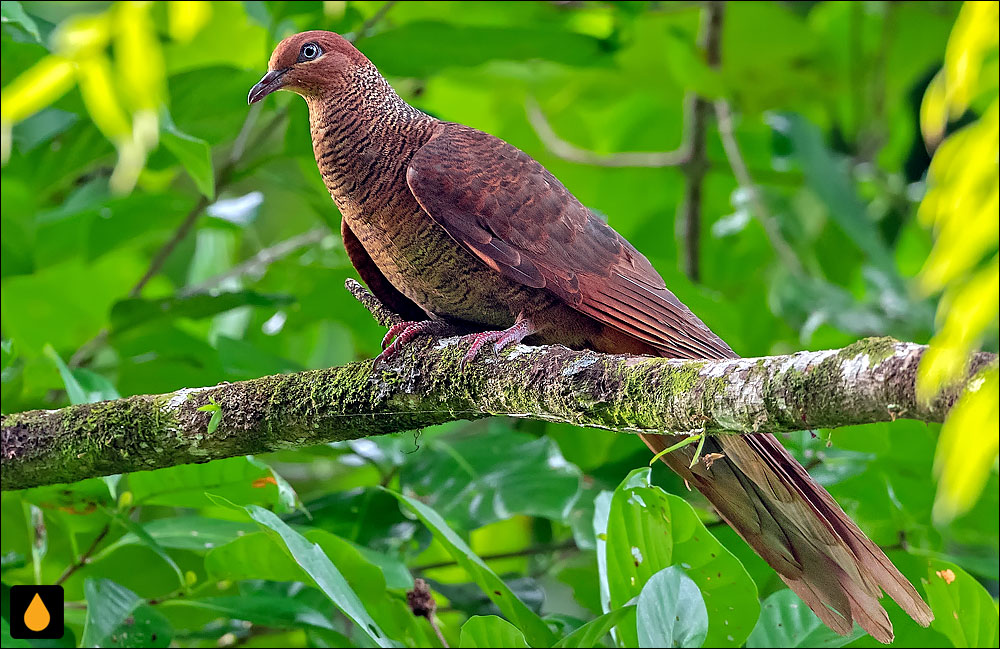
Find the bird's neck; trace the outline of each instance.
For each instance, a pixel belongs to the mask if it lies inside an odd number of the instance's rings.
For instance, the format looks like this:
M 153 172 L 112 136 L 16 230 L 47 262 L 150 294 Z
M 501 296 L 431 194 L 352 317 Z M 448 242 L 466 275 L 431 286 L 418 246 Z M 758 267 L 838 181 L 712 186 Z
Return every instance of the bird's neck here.
M 366 66 L 355 71 L 346 91 L 337 92 L 336 97 L 307 97 L 314 154 L 325 183 L 335 201 L 343 212 L 366 211 L 365 201 L 384 187 L 374 187 L 373 183 L 405 182 L 405 171 L 410 157 L 428 138 L 435 120 L 405 102 L 373 66 Z

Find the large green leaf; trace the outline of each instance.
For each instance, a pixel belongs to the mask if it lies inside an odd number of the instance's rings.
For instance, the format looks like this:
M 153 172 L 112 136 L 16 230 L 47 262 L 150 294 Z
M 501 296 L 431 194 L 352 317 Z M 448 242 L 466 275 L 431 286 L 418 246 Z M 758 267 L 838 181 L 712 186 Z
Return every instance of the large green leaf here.
M 109 580 L 103 579 L 87 579 L 84 586 L 87 608 L 86 622 L 80 646 L 89 647 L 168 647 L 173 633 L 167 620 L 144 600 L 131 591 Z
M 845 636 L 841 636 L 826 626 L 791 590 L 783 589 L 772 594 L 762 603 L 760 619 L 748 638 L 746 646 L 750 648 L 795 647 L 835 648 L 844 646 L 865 634 L 859 626 L 855 625 L 851 633 Z
M 333 630 L 337 629 L 328 617 L 298 599 L 259 593 L 249 593 L 238 596 L 224 596 L 193 599 L 179 598 L 165 601 L 160 607 L 169 610 L 198 609 L 234 619 L 245 620 L 257 625 L 268 627 L 298 629 L 305 627 L 312 627 Z
M 361 600 L 338 569 L 319 545 L 312 543 L 285 523 L 273 513 L 254 504 L 245 508 L 251 519 L 278 537 L 289 554 L 322 592 L 376 644 L 381 647 L 397 646 L 382 630 L 366 609 Z
M 176 562 L 164 548 L 160 545 L 158 541 L 147 532 L 142 525 L 132 520 L 126 514 L 119 513 L 114 517 L 117 522 L 128 530 L 128 534 L 137 539 L 139 543 L 147 547 L 163 560 L 175 573 L 178 580 L 178 584 L 181 589 L 185 589 L 187 584 L 184 573 Z
M 18 26 L 31 36 L 35 41 L 40 41 L 41 37 L 36 23 L 24 10 L 20 2 L 4 0 L 0 6 L 0 20 L 5 25 L 9 24 Z
M 421 77 L 438 71 L 443 60 L 452 66 L 475 66 L 493 59 L 528 60 L 540 58 L 572 65 L 600 64 L 604 56 L 600 41 L 584 34 L 521 26 L 515 27 L 480 25 L 458 25 L 435 21 L 419 21 L 400 26 L 365 39 L 361 45 L 368 56 L 385 74 Z
M 464 540 L 453 531 L 436 511 L 418 500 L 398 493 L 393 493 L 398 500 L 424 523 L 460 566 L 464 568 L 483 591 L 497 606 L 503 614 L 519 628 L 532 646 L 550 646 L 555 640 L 553 633 L 542 619 L 519 600 L 509 587 L 475 554 Z
M 629 619 L 635 616 L 636 606 L 628 605 L 604 614 L 579 627 L 557 642 L 554 646 L 558 648 L 573 649 L 597 646 L 600 641 L 610 632 L 612 628 L 619 625 L 628 626 Z
M 997 605 L 986 589 L 969 574 L 954 564 L 939 560 L 930 560 L 926 577 L 922 581 L 928 597 L 928 602 L 935 616 L 932 627 L 949 638 L 955 647 L 997 647 L 998 621 Z
M 708 613 L 700 591 L 695 583 L 678 566 L 671 566 L 656 573 L 647 581 L 638 598 L 637 609 L 637 631 L 640 647 L 658 648 L 663 647 L 701 647 L 708 632 Z
M 609 606 L 619 607 L 637 596 L 652 575 L 672 565 L 679 565 L 701 590 L 708 613 L 709 627 L 705 643 L 709 646 L 739 646 L 751 632 L 759 614 L 756 586 L 740 562 L 709 533 L 690 506 L 682 499 L 649 484 L 649 468 L 634 470 L 612 494 L 605 531 L 598 532 L 606 537 L 604 547 Z M 638 642 L 633 630 L 618 628 L 627 641 Z M 599 542 L 598 553 L 603 551 Z
M 120 396 L 112 383 L 105 377 L 85 369 L 70 369 L 51 346 L 47 345 L 44 350 L 45 354 L 53 361 L 58 368 L 66 389 L 71 404 L 78 404 L 93 403 L 98 401 L 118 399 Z
M 478 648 L 489 649 L 499 647 L 506 647 L 514 649 L 525 649 L 529 647 L 522 632 L 508 621 L 496 616 L 472 616 L 462 627 L 459 646 L 463 648 Z
M 211 503 L 206 497 L 207 492 L 240 504 L 258 503 L 267 504 L 280 504 L 282 499 L 276 479 L 271 469 L 244 457 L 236 457 L 199 464 L 182 465 L 146 472 L 138 472 L 128 475 L 128 484 L 137 504 L 153 504 L 183 507 L 204 507 Z
M 245 535 L 256 531 L 256 527 L 251 524 L 234 521 L 188 515 L 156 519 L 142 523 L 143 531 L 163 548 L 188 550 L 205 552 Z M 136 534 L 129 532 L 119 538 L 100 552 L 98 557 L 108 554 L 119 547 L 144 542 Z
M 412 460 L 404 465 L 401 474 L 401 488 L 412 491 L 458 529 L 471 529 L 518 514 L 528 514 L 562 521 L 580 488 L 580 471 L 565 461 L 554 442 L 546 438 L 538 438 L 522 433 L 504 431 L 481 436 L 440 436 L 435 438 Z

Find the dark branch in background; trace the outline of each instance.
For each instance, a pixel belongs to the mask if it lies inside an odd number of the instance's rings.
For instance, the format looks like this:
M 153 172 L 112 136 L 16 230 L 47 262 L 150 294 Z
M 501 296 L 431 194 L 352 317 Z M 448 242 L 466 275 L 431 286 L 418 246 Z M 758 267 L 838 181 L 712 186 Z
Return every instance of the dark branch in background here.
M 602 154 L 577 147 L 562 139 L 556 134 L 533 98 L 529 98 L 526 104 L 528 119 L 542 143 L 555 155 L 575 163 L 609 167 L 679 167 L 685 176 L 685 191 L 676 222 L 678 239 L 681 244 L 681 257 L 685 274 L 696 282 L 700 279 L 700 249 L 701 209 L 704 178 L 710 167 L 706 151 L 706 132 L 712 113 L 710 101 L 690 92 L 685 96 L 682 142 L 676 150 L 664 152 L 629 152 Z M 721 58 L 721 37 L 724 6 L 722 2 L 712 1 L 704 4 L 703 19 L 699 40 L 707 65 L 717 68 Z
M 484 355 L 464 369 L 459 368 L 470 341 L 458 338 L 414 340 L 395 360 L 374 367 L 370 360 L 337 367 L 201 388 L 190 388 L 163 395 L 140 395 L 113 401 L 2 415 L 1 487 L 8 490 L 250 454 L 405 431 L 456 420 L 505 415 L 631 432 L 734 433 L 775 432 L 834 427 L 907 418 L 940 423 L 965 385 L 952 386 L 929 402 L 919 401 L 914 388 L 918 363 L 927 347 L 885 338 L 864 340 L 843 349 L 754 359 L 678 360 L 574 351 L 558 346 L 540 347 L 514 346 L 498 356 Z M 996 362 L 996 354 L 978 353 L 970 361 L 970 375 Z M 382 321 L 397 318 L 370 295 L 363 300 Z M 213 414 L 199 409 L 211 403 L 221 407 L 222 419 L 212 434 L 206 429 Z M 354 294 L 365 291 L 350 279 Z
M 682 255 L 685 273 L 696 282 L 701 274 L 699 260 L 703 177 L 712 166 L 706 155 L 705 137 L 709 116 L 712 112 L 712 103 L 690 92 L 685 99 L 684 131 L 681 146 L 672 152 L 635 152 L 602 154 L 580 148 L 560 138 L 554 131 L 534 99 L 529 97 L 526 107 L 529 121 L 544 146 L 555 155 L 571 162 L 606 167 L 679 167 L 685 175 L 685 190 L 676 225 L 678 241 L 683 242 Z M 730 166 L 739 186 L 749 197 L 754 217 L 759 221 L 783 265 L 794 274 L 804 274 L 802 263 L 781 232 L 779 224 L 765 204 L 760 190 L 753 181 L 734 134 L 733 116 L 726 100 L 716 100 L 714 107 L 720 137 Z M 721 61 L 721 40 L 724 3 L 713 1 L 705 4 L 694 3 L 690 6 L 703 6 L 703 21 L 699 39 L 707 65 L 717 67 Z
M 55 583 L 57 585 L 61 585 L 78 570 L 90 562 L 91 558 L 101 541 L 106 537 L 110 530 L 111 526 L 110 520 L 101 530 L 88 548 L 78 559 L 78 560 L 69 566 L 65 570 Z
M 678 241 L 683 242 L 682 257 L 685 274 L 694 282 L 700 282 L 700 250 L 702 197 L 704 180 L 709 168 L 706 150 L 706 133 L 711 114 L 711 101 L 690 92 L 686 98 L 685 123 L 685 147 L 691 154 L 682 167 L 685 179 L 685 190 L 677 225 Z M 713 68 L 719 66 L 723 12 L 723 2 L 709 1 L 702 12 L 702 25 L 699 40 L 707 64 Z

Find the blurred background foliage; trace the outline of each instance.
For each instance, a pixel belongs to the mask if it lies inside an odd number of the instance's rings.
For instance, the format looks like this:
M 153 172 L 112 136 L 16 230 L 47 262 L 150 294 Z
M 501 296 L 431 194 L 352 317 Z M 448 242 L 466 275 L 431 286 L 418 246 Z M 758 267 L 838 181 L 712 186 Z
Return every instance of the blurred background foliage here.
M 279 38 L 304 29 L 329 29 L 350 35 L 406 99 L 428 113 L 495 133 L 536 157 L 650 258 L 673 291 L 743 356 L 843 346 L 865 335 L 889 335 L 934 345 L 920 371 L 926 396 L 954 377 L 971 349 L 997 350 L 997 3 L 751 2 L 724 5 L 716 59 L 707 54 L 700 2 L 385 3 L 381 2 L 2 2 L 2 410 L 8 413 L 333 365 L 373 356 L 383 333 L 342 287 L 353 273 L 337 233 L 339 217 L 315 170 L 304 102 L 285 93 L 247 109 L 246 96 Z M 438 603 L 437 624 L 451 646 L 594 645 L 873 646 L 868 636 L 832 637 L 698 496 L 661 468 L 637 472 L 649 455 L 633 436 L 499 418 L 388 437 L 2 494 L 3 645 L 18 646 L 9 636 L 8 585 L 61 582 L 72 602 L 64 645 L 307 646 L 440 645 L 428 620 L 410 615 L 404 595 L 418 576 L 428 580 Z M 983 375 L 942 428 L 906 421 L 787 436 L 787 445 L 929 599 L 938 619 L 925 631 L 887 602 L 900 646 L 996 646 L 998 562 L 997 373 Z M 704 154 L 705 172 L 693 237 L 676 235 L 692 217 L 684 199 L 694 168 L 655 154 L 693 146 Z M 703 138 L 693 134 L 684 96 L 698 94 L 711 109 Z M 644 528 L 644 507 L 669 508 L 674 525 Z M 649 558 L 632 573 L 607 561 L 634 548 Z M 668 624 L 661 602 L 676 602 L 687 624 Z M 649 536 L 672 538 L 672 552 L 654 553 Z M 621 153 L 651 152 L 638 164 Z

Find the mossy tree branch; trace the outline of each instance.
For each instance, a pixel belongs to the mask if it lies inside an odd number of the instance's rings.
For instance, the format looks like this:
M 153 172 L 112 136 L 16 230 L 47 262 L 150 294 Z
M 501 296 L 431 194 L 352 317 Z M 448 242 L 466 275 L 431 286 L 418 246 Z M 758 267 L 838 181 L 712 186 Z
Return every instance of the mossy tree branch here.
M 964 386 L 953 386 L 928 403 L 918 401 L 914 386 L 917 366 L 926 347 L 885 338 L 863 340 L 843 349 L 750 359 L 684 361 L 570 350 L 560 347 L 511 347 L 497 357 L 485 354 L 460 372 L 459 364 L 469 343 L 458 337 L 439 340 L 417 339 L 400 356 L 375 368 L 369 360 L 344 366 L 144 396 L 2 416 L 2 490 L 10 490 L 128 472 L 398 432 L 456 420 L 508 415 L 634 432 L 671 432 L 750 433 L 825 428 L 906 418 L 940 423 Z M 358 286 L 349 286 L 383 325 L 395 317 Z M 996 361 L 996 354 L 979 353 L 970 360 L 970 376 Z M 198 409 L 213 402 L 223 411 L 220 424 L 210 435 L 207 430 L 212 413 Z

